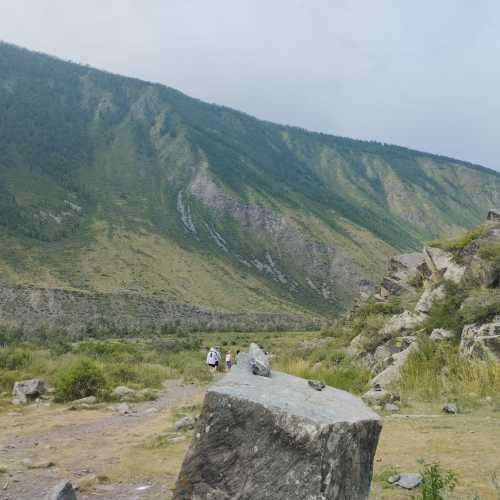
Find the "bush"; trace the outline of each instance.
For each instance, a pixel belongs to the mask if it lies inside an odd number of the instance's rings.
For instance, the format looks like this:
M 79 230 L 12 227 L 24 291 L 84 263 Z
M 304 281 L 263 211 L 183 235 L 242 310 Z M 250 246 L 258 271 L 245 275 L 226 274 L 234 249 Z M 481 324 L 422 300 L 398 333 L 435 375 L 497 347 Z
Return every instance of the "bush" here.
M 484 226 L 480 225 L 466 232 L 461 236 L 457 238 L 448 240 L 441 241 L 439 240 L 430 242 L 430 246 L 440 248 L 447 251 L 454 252 L 458 252 L 463 249 L 469 244 L 474 241 L 478 238 L 483 234 L 485 230 Z
M 0 369 L 15 370 L 24 369 L 31 365 L 32 361 L 32 354 L 30 351 L 13 348 L 0 348 Z
M 464 324 L 464 319 L 460 309 L 466 295 L 465 291 L 457 285 L 451 282 L 444 282 L 445 294 L 444 298 L 435 302 L 429 311 L 428 318 L 424 321 L 423 326 L 427 333 L 431 333 L 435 328 L 442 328 L 450 330 L 458 334 L 460 334 Z
M 455 473 L 451 471 L 443 471 L 439 463 L 435 462 L 430 464 L 424 464 L 421 471 L 422 477 L 422 481 L 421 485 L 422 489 L 422 493 L 421 500 L 444 500 L 449 497 L 447 495 L 453 491 L 457 484 L 457 477 Z
M 484 323 L 491 320 L 500 313 L 500 290 L 491 289 L 475 290 L 464 302 L 461 313 L 463 317 L 463 324 L 480 323 Z
M 87 358 L 80 358 L 60 370 L 55 386 L 56 390 L 55 399 L 61 402 L 74 400 L 90 396 L 102 397 L 106 387 L 106 381 L 102 371 L 96 363 Z

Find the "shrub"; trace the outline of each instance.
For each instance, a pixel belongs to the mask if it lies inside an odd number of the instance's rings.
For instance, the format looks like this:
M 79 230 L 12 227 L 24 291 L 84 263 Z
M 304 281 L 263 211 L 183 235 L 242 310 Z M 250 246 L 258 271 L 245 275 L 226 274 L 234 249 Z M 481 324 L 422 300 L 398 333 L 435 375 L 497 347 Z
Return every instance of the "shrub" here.
M 474 241 L 484 233 L 485 227 L 480 225 L 466 232 L 462 235 L 454 239 L 446 240 L 442 241 L 438 240 L 430 242 L 430 246 L 440 248 L 447 251 L 454 252 L 458 252 L 463 249 L 469 244 Z
M 484 323 L 491 320 L 500 313 L 500 290 L 490 289 L 484 289 L 482 290 L 475 290 L 464 302 L 461 313 L 463 317 L 463 324 L 478 323 Z
M 451 471 L 443 471 L 439 463 L 435 462 L 430 464 L 424 464 L 421 471 L 422 477 L 422 484 L 421 482 L 422 493 L 421 500 L 444 500 L 447 498 L 447 494 L 452 492 L 455 488 L 457 484 L 457 477 L 455 473 Z
M 90 396 L 102 396 L 106 387 L 106 381 L 102 371 L 96 363 L 90 359 L 86 358 L 81 358 L 74 361 L 60 370 L 57 379 L 55 386 L 56 390 L 55 397 L 57 401 L 69 401 Z
M 29 351 L 10 347 L 8 348 L 0 348 L 0 368 L 8 370 L 15 370 L 24 369 L 32 364 L 32 353 Z
M 444 282 L 445 291 L 445 295 L 443 299 L 435 301 L 428 314 L 428 318 L 423 322 L 423 327 L 428 333 L 437 328 L 444 328 L 453 331 L 459 335 L 464 325 L 464 319 L 460 309 L 466 295 L 465 291 L 457 285 L 451 282 Z

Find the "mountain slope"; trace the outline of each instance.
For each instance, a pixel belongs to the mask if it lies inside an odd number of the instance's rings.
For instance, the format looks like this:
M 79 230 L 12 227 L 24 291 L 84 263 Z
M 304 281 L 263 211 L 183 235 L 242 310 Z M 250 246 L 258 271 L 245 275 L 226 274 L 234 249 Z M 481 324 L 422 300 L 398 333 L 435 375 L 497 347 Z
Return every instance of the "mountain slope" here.
M 114 75 L 0 43 L 0 271 L 4 281 L 98 291 L 119 290 L 162 294 L 166 299 L 231 310 L 283 310 L 335 314 L 382 276 L 387 255 L 420 247 L 421 241 L 454 233 L 476 224 L 500 198 L 500 174 L 463 162 L 397 147 L 336 137 L 260 121 L 246 114 L 193 99 L 171 88 Z

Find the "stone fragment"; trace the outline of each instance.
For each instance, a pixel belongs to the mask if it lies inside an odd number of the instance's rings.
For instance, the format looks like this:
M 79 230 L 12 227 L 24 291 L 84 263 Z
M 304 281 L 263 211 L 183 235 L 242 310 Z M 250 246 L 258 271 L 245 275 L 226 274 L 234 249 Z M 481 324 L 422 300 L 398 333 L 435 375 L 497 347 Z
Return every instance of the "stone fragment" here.
M 387 481 L 389 484 L 393 484 L 400 480 L 401 475 L 399 474 L 395 474 L 388 477 Z
M 455 338 L 455 334 L 451 331 L 443 328 L 439 328 L 435 329 L 431 332 L 430 339 L 435 341 L 448 340 Z
M 369 405 L 384 404 L 392 400 L 392 394 L 386 390 L 381 388 L 372 388 L 364 394 L 361 399 L 367 404 Z
M 121 403 L 115 406 L 113 409 L 121 415 L 132 415 L 133 412 L 134 414 L 134 410 L 126 403 Z
M 97 403 L 97 398 L 94 396 L 89 396 L 76 400 L 72 401 L 72 405 L 84 405 L 82 404 L 89 405 L 93 405 Z
M 458 409 L 456 404 L 452 403 L 448 403 L 444 405 L 442 409 L 443 412 L 449 414 L 454 414 L 454 415 L 458 413 Z
M 40 379 L 29 379 L 31 380 L 26 380 L 15 382 L 12 393 L 13 397 L 13 404 L 26 404 L 34 401 L 42 395 L 45 391 L 45 382 Z
M 77 500 L 77 496 L 70 481 L 63 481 L 56 485 L 53 489 L 49 496 L 49 500 Z
M 326 387 L 325 384 L 318 380 L 308 380 L 308 385 L 312 388 L 318 391 L 321 391 Z
M 195 420 L 194 418 L 189 416 L 185 416 L 179 420 L 175 423 L 175 428 L 177 432 L 184 430 L 190 430 L 194 429 L 195 425 Z
M 184 460 L 178 479 L 174 496 L 175 500 L 199 499 L 282 500 L 326 499 L 335 500 L 345 499 L 356 500 L 366 499 L 369 494 L 373 462 L 381 426 L 379 417 L 365 406 L 362 401 L 350 394 L 327 386 L 321 392 L 310 390 L 306 380 L 279 372 L 272 372 L 269 377 L 253 376 L 248 354 L 240 355 L 234 369 L 209 388 L 205 397 L 197 433 Z
M 384 410 L 388 412 L 395 413 L 400 411 L 400 410 L 399 406 L 393 403 L 386 403 L 384 406 Z
M 398 480 L 394 484 L 404 489 L 408 489 L 408 490 L 416 488 L 421 484 L 422 478 L 421 474 L 417 473 L 401 473 Z
M 251 343 L 248 351 L 249 363 L 253 374 L 266 377 L 270 377 L 271 371 L 269 361 L 267 356 L 255 343 Z
M 136 392 L 132 389 L 129 388 L 125 386 L 118 386 L 111 393 L 112 397 L 121 401 L 125 401 L 130 400 L 135 398 Z

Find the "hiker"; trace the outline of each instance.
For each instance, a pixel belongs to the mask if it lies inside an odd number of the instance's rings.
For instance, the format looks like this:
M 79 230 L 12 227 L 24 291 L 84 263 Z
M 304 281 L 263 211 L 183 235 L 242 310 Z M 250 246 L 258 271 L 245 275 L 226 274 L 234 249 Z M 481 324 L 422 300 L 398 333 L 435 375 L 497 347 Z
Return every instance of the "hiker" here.
M 232 366 L 232 356 L 231 351 L 227 351 L 225 357 L 225 361 L 226 371 L 230 371 Z
M 236 353 L 235 359 L 235 363 L 236 365 L 238 361 L 238 357 L 240 353 L 240 350 L 237 350 Z
M 207 357 L 206 362 L 212 375 L 215 375 L 218 365 L 219 365 L 220 355 L 217 350 L 213 347 L 211 347 L 207 355 Z

